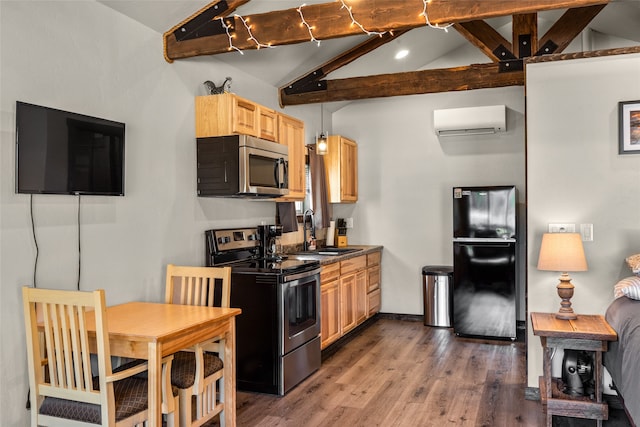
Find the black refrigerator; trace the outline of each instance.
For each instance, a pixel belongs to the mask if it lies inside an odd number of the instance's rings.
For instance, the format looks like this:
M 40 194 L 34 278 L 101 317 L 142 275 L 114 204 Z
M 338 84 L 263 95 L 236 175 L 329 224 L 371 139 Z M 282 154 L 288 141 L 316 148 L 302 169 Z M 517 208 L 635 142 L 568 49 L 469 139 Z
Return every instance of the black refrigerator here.
M 454 254 L 453 293 L 453 326 L 455 334 L 463 336 L 504 339 L 516 339 L 516 211 L 517 191 L 515 186 L 494 186 L 492 187 L 453 187 L 453 250 Z

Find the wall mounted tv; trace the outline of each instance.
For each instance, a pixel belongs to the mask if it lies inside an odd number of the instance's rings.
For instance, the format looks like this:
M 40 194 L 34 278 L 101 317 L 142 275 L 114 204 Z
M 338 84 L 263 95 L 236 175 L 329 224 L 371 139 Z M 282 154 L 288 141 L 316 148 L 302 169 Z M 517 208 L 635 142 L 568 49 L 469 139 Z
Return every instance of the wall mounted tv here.
M 124 196 L 124 156 L 125 124 L 113 121 L 16 101 L 16 193 L 91 195 Z

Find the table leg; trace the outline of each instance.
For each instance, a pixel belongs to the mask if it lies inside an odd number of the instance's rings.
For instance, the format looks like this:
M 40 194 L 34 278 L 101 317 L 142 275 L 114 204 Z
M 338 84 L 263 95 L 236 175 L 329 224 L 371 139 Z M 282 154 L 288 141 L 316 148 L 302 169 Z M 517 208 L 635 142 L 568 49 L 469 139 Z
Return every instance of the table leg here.
M 148 397 L 149 401 L 148 406 L 149 422 L 149 426 L 162 426 L 161 400 L 161 389 L 162 367 L 161 346 L 157 343 L 153 342 L 149 342 L 148 347 Z
M 228 330 L 225 339 L 225 346 L 224 350 L 225 354 L 224 361 L 224 390 L 225 406 L 224 415 L 225 427 L 236 427 L 236 374 L 235 343 L 235 318 L 229 319 Z
M 543 342 L 543 375 L 545 383 L 546 392 L 546 396 L 544 396 L 544 401 L 548 403 L 548 400 L 552 398 L 552 384 L 551 371 L 553 348 L 547 347 L 546 344 L 546 338 Z M 548 406 L 544 405 L 547 413 L 547 424 L 546 422 L 547 427 L 552 427 L 552 415 L 549 411 Z

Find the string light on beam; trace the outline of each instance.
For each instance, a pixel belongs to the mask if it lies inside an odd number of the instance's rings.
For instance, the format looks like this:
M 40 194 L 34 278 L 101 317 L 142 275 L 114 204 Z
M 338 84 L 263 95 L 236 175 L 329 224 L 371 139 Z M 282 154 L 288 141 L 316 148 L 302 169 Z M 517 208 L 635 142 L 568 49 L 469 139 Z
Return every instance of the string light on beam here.
M 315 27 L 310 26 L 303 16 L 302 8 L 307 5 L 304 2 L 300 7 L 295 10 L 297 10 L 299 14 L 301 19 L 301 23 L 300 26 L 306 26 L 310 36 L 310 41 L 316 42 L 319 47 L 321 43 L 321 41 L 315 38 L 312 31 Z
M 238 52 L 242 55 L 244 55 L 244 52 L 235 46 L 233 44 L 233 35 L 230 34 L 230 26 L 226 25 L 226 24 L 223 17 L 219 17 L 221 18 L 217 18 L 220 20 L 221 24 L 225 30 L 229 40 L 229 46 L 228 50 L 235 50 Z
M 268 48 L 272 48 L 273 46 L 266 44 L 260 43 L 253 35 L 251 31 L 251 25 L 249 25 L 248 20 L 237 14 L 234 14 L 235 17 L 240 19 L 247 30 L 247 31 L 250 37 L 247 39 L 253 41 L 256 45 L 258 50 L 259 49 L 264 47 Z
M 427 12 L 427 5 L 432 1 L 430 0 L 422 0 L 423 2 L 423 11 L 420 16 L 424 16 L 427 25 L 432 28 L 441 29 L 445 30 L 445 32 L 448 32 L 448 28 L 452 26 L 454 24 L 448 24 L 444 26 L 441 26 L 437 24 L 434 25 L 430 23 Z
M 368 35 L 376 35 L 381 36 L 385 33 L 383 32 L 371 31 L 366 30 L 363 25 L 358 22 L 354 17 L 353 13 L 352 12 L 352 7 L 346 5 L 344 0 L 340 0 L 342 4 L 342 8 L 346 8 L 349 14 L 352 21 L 352 25 L 357 25 L 362 31 Z

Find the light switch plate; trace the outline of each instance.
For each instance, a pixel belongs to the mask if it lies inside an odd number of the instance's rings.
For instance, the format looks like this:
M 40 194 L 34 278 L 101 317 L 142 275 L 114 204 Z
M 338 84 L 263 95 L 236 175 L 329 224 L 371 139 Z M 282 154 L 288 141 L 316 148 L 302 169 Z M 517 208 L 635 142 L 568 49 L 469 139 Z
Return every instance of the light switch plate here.
M 582 241 L 593 241 L 593 224 L 580 224 L 580 232 L 582 237 Z

